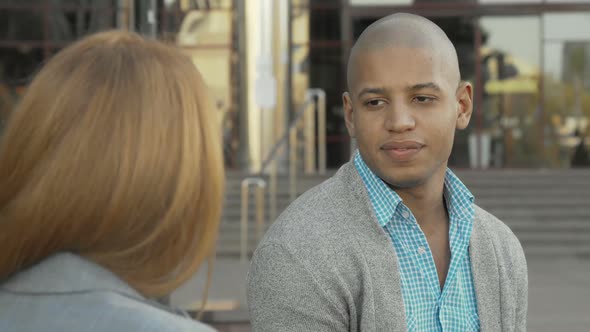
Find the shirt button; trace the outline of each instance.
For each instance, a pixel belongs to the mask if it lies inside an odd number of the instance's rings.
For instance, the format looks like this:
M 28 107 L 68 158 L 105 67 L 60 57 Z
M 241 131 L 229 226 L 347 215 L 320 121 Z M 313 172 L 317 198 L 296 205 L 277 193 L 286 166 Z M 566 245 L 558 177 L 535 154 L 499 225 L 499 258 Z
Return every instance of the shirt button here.
M 418 249 L 418 253 L 421 255 L 424 255 L 422 254 L 426 253 L 426 249 L 423 247 L 419 247 Z
M 401 214 L 402 214 L 402 217 L 408 219 L 410 216 L 409 212 L 404 210 Z

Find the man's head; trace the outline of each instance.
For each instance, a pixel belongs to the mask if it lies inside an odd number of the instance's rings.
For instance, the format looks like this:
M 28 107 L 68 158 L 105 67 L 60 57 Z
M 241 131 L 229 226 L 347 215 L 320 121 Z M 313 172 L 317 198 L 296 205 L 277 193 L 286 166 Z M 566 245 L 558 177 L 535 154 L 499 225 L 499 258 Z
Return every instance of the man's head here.
M 472 110 L 472 88 L 470 84 L 461 82 L 456 51 L 448 38 L 440 28 L 425 18 L 408 14 L 394 14 L 375 22 L 363 32 L 352 49 L 349 59 L 347 75 L 348 91 L 343 96 L 346 124 L 350 135 L 356 138 L 361 155 L 372 171 L 391 186 L 401 188 L 411 188 L 425 183 L 434 176 L 444 176 L 456 129 L 463 129 L 468 125 Z

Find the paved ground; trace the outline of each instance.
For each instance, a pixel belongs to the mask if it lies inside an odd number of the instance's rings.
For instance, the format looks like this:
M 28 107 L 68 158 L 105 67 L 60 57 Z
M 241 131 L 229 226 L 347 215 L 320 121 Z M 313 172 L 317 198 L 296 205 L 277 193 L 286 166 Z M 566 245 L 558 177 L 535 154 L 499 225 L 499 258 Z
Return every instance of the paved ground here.
M 586 260 L 570 258 L 566 259 L 553 259 L 531 258 L 528 263 L 529 267 L 529 318 L 528 330 L 535 332 L 590 332 L 590 260 Z
M 534 257 L 528 259 L 529 269 L 529 309 L 528 330 L 534 332 L 590 332 L 590 259 L 566 258 L 550 258 Z M 208 316 L 207 320 L 223 320 L 229 323 L 214 325 L 222 332 L 247 332 L 251 330 L 243 323 L 247 318 L 245 288 L 244 282 L 247 274 L 248 264 L 241 263 L 237 260 L 225 258 L 218 260 L 215 266 L 213 280 L 209 297 L 212 305 L 227 307 L 235 305 L 237 309 L 225 314 L 221 313 Z M 203 270 L 198 275 L 173 294 L 171 301 L 173 305 L 184 307 L 194 306 L 203 288 L 205 277 Z

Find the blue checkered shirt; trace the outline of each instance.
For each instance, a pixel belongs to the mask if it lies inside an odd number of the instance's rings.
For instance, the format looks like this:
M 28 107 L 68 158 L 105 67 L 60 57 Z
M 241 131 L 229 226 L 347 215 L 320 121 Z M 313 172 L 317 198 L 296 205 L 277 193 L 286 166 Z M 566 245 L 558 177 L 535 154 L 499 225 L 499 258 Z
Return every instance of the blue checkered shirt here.
M 451 260 L 445 283 L 441 292 L 440 285 L 434 260 L 426 238 L 412 213 L 403 203 L 399 195 L 371 171 L 357 151 L 353 161 L 366 187 L 378 222 L 389 236 L 395 249 L 399 264 L 402 294 L 408 328 L 408 332 L 421 331 L 429 332 L 444 331 L 479 331 L 479 323 L 475 291 L 472 275 L 470 259 L 468 253 L 468 247 L 473 225 L 474 210 L 473 205 L 473 196 L 457 177 L 448 169 L 446 174 L 444 192 L 449 218 L 449 235 L 451 254 Z

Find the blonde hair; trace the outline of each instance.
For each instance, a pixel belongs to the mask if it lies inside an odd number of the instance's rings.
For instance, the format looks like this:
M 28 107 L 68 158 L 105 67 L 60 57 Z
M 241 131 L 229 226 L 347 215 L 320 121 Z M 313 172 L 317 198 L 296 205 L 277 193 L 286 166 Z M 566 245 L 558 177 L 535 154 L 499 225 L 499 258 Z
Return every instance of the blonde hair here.
M 206 87 L 198 71 L 189 59 L 173 48 L 128 32 L 112 31 L 90 36 L 66 48 L 49 61 L 31 84 L 21 102 L 7 123 L 0 147 L 0 281 L 56 252 L 69 251 L 87 258 L 107 268 L 148 297 L 168 294 L 195 273 L 202 262 L 214 254 L 222 201 L 224 176 L 220 133 Z

